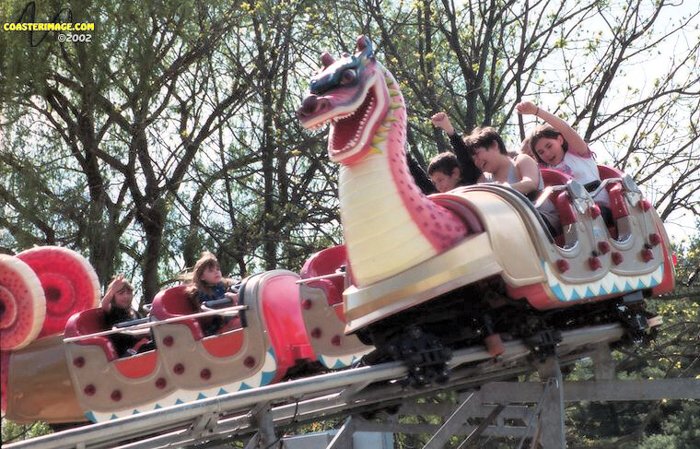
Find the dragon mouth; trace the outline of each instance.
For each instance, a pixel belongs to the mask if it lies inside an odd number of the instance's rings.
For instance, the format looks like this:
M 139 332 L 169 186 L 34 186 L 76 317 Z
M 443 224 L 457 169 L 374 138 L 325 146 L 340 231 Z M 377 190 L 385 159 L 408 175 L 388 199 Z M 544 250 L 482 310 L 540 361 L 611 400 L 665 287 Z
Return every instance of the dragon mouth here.
M 353 150 L 359 144 L 373 112 L 377 104 L 376 96 L 373 89 L 369 89 L 365 98 L 361 105 L 353 111 L 347 114 L 331 119 L 331 127 L 329 137 L 329 151 L 337 155 Z
M 331 160 L 348 165 L 353 164 L 362 159 L 370 152 L 373 137 L 390 109 L 390 96 L 385 83 L 377 80 L 378 76 L 375 72 L 367 70 L 362 80 L 354 85 L 330 89 L 320 94 L 313 93 L 305 98 L 296 113 L 303 127 L 313 132 L 318 132 L 330 123 L 327 152 Z

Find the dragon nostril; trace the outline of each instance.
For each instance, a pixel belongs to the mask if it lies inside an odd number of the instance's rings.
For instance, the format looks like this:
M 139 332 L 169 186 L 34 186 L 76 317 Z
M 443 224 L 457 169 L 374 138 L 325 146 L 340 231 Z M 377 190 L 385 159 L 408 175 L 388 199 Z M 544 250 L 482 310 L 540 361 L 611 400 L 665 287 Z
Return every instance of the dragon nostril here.
M 322 112 L 327 110 L 331 108 L 331 105 L 329 100 L 325 98 L 320 98 L 316 103 L 315 112 Z
M 316 112 L 317 106 L 317 96 L 311 95 L 304 99 L 301 109 L 302 114 L 308 115 Z

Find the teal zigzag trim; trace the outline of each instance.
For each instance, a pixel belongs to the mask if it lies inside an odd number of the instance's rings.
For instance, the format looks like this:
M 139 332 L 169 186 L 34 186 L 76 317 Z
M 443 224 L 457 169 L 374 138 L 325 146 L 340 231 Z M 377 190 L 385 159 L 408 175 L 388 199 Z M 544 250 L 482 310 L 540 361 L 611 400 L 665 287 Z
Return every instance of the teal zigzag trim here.
M 603 278 L 594 282 L 578 284 L 570 284 L 562 282 L 552 273 L 548 264 L 543 263 L 543 267 L 548 279 L 549 287 L 558 300 L 564 302 L 573 301 L 591 298 L 598 296 L 630 292 L 653 287 L 660 284 L 663 278 L 664 264 L 662 263 L 654 272 L 638 276 L 621 276 L 610 272 Z

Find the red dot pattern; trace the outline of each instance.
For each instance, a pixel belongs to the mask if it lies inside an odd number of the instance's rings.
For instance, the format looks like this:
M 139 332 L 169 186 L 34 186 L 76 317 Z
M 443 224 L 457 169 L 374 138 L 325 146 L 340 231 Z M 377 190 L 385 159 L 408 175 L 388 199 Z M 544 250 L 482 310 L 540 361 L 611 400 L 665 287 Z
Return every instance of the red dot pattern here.
M 463 239 L 467 234 L 467 229 L 463 222 L 450 211 L 436 204 L 422 193 L 410 174 L 403 145 L 405 141 L 405 127 L 406 117 L 404 107 L 392 110 L 397 121 L 393 123 L 387 137 L 387 148 L 391 173 L 396 187 L 404 205 L 424 236 L 438 253 L 445 251 Z

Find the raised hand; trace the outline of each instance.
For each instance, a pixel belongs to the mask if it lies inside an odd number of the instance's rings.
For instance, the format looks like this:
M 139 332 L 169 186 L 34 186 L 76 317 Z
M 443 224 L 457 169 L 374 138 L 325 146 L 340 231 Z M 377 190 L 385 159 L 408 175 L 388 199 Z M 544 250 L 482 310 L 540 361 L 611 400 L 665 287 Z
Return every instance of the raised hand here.
M 539 111 L 539 107 L 532 102 L 528 101 L 524 101 L 516 105 L 516 109 L 519 114 L 526 115 L 536 115 Z
M 104 296 L 101 301 L 101 306 L 103 310 L 108 311 L 111 309 L 111 302 L 115 294 L 121 290 L 125 285 L 125 279 L 123 274 L 118 274 L 110 284 Z
M 448 115 L 442 111 L 435 114 L 431 117 L 431 121 L 434 126 L 443 130 L 449 135 L 453 135 L 455 131 L 452 125 Z

